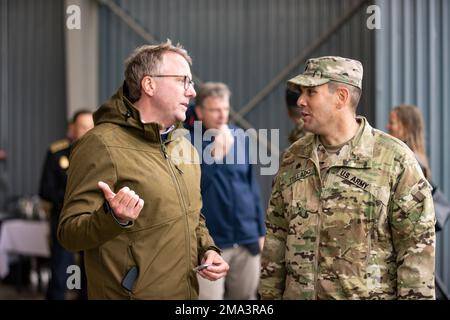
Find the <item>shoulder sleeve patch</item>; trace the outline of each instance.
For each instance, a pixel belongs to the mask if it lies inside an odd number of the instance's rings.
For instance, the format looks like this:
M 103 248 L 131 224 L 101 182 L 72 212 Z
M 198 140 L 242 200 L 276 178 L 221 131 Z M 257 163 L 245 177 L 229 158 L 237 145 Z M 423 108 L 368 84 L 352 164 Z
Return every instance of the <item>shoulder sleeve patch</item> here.
M 50 146 L 50 149 L 51 153 L 55 153 L 64 149 L 68 148 L 70 145 L 70 143 L 68 139 L 64 139 L 53 142 Z

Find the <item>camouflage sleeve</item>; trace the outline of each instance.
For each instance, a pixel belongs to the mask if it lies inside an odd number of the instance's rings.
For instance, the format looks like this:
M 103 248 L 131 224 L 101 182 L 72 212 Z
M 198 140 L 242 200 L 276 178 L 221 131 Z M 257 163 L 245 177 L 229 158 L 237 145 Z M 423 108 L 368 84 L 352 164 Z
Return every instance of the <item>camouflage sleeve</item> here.
M 278 175 L 275 179 L 269 204 L 266 220 L 266 235 L 265 242 L 261 258 L 261 276 L 259 293 L 262 299 L 282 299 L 285 287 L 286 268 L 285 267 L 285 256 L 286 240 L 288 229 L 288 223 L 285 217 L 284 212 L 283 200 L 280 188 L 279 178 Z
M 404 161 L 405 168 L 398 180 L 391 205 L 390 219 L 391 229 L 394 247 L 397 254 L 397 295 L 398 299 L 435 299 L 434 279 L 435 261 L 435 215 L 431 191 L 431 187 L 424 177 L 414 159 Z

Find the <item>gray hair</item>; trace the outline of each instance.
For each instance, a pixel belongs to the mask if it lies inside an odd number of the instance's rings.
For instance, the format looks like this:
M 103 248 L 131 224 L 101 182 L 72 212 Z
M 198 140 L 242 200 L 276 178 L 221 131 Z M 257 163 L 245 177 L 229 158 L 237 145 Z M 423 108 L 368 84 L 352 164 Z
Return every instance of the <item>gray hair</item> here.
M 229 98 L 231 96 L 231 92 L 229 88 L 226 84 L 219 82 L 206 82 L 201 85 L 197 91 L 196 101 L 196 105 L 202 107 L 205 99 L 209 97 L 225 97 Z
M 350 94 L 350 101 L 351 105 L 355 111 L 357 107 L 361 97 L 362 91 L 361 89 L 352 85 L 334 81 L 330 81 L 329 83 L 328 81 L 328 90 L 332 93 L 333 93 L 340 87 L 344 87 L 348 89 Z
M 135 49 L 133 53 L 125 60 L 125 81 L 128 88 L 130 101 L 133 102 L 139 100 L 141 93 L 141 81 L 145 75 L 149 75 L 158 71 L 161 65 L 165 53 L 169 52 L 173 52 L 178 54 L 185 58 L 189 65 L 192 65 L 192 59 L 184 48 L 179 44 L 174 46 L 169 39 L 166 42 L 155 45 L 144 45 Z

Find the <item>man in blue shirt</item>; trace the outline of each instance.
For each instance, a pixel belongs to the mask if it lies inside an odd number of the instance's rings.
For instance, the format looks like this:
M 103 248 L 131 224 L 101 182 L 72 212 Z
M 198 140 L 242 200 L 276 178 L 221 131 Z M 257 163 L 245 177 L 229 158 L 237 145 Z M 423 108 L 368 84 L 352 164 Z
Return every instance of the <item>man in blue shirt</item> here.
M 203 202 L 203 211 L 208 229 L 215 242 L 223 251 L 222 256 L 230 266 L 229 272 L 225 278 L 212 282 L 199 277 L 200 299 L 256 299 L 256 295 L 259 281 L 260 263 L 260 252 L 262 248 L 265 233 L 264 212 L 261 206 L 260 191 L 250 162 L 249 141 L 243 130 L 237 127 L 228 125 L 230 106 L 230 90 L 225 84 L 209 82 L 200 86 L 196 99 L 195 111 L 198 119 L 202 121 L 202 129 L 197 132 L 191 131 L 191 139 L 200 154 L 202 175 L 201 180 L 201 190 Z M 196 145 L 195 140 L 201 142 Z M 198 139 L 200 134 L 203 139 Z

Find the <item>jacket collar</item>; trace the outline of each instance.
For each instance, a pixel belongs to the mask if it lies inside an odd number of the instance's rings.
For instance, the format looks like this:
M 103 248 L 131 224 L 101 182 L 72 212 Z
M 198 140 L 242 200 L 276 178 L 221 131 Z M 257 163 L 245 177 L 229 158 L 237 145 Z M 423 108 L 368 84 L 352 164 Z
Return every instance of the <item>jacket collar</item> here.
M 155 123 L 142 123 L 139 111 L 127 97 L 127 88 L 125 82 L 124 83 L 113 97 L 99 108 L 94 115 L 95 124 L 106 123 L 114 123 L 121 126 L 130 127 L 136 130 L 147 140 L 153 143 L 162 143 L 160 132 L 163 129 L 161 124 Z M 174 135 L 176 130 L 171 130 L 164 141 L 165 144 L 175 140 L 178 135 Z M 175 124 L 175 129 L 183 128 L 182 123 L 180 122 Z
M 351 140 L 350 144 L 351 148 L 348 157 L 340 160 L 333 164 L 333 166 L 340 166 L 360 168 L 370 168 L 372 165 L 373 152 L 375 141 L 374 134 L 374 130 L 370 125 L 365 117 L 359 116 L 356 118 L 361 122 L 362 130 L 358 132 L 354 139 Z M 319 141 L 318 136 L 313 134 L 308 134 L 302 139 L 303 143 L 299 144 L 295 144 L 292 146 L 291 153 L 303 158 L 311 159 L 314 163 L 317 158 L 317 149 Z

